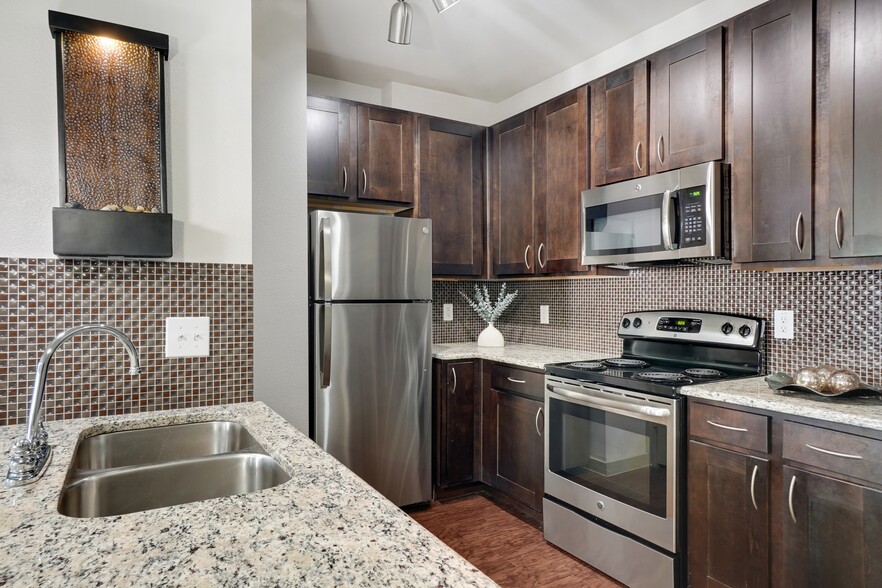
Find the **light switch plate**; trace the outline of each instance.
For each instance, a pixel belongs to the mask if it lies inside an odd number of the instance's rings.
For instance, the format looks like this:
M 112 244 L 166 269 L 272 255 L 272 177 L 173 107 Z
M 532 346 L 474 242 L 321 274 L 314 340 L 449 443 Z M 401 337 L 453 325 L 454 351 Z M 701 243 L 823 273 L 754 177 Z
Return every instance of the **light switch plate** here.
M 774 310 L 774 336 L 778 339 L 794 339 L 794 312 L 791 310 Z
M 166 358 L 181 357 L 204 357 L 210 355 L 210 317 L 167 317 L 165 321 L 165 354 Z
M 540 305 L 540 324 L 549 324 L 549 305 Z
M 445 303 L 443 306 L 443 321 L 453 321 L 453 304 Z

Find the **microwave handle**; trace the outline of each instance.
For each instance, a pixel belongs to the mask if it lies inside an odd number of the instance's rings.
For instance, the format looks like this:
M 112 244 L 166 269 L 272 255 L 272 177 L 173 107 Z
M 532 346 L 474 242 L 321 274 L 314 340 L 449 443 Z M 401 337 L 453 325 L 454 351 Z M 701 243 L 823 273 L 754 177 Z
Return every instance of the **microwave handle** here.
M 661 225 L 663 243 L 665 250 L 673 250 L 677 249 L 677 245 L 673 242 L 674 228 L 674 223 L 676 220 L 676 215 L 673 206 L 674 197 L 671 190 L 665 190 L 662 202 L 662 212 Z

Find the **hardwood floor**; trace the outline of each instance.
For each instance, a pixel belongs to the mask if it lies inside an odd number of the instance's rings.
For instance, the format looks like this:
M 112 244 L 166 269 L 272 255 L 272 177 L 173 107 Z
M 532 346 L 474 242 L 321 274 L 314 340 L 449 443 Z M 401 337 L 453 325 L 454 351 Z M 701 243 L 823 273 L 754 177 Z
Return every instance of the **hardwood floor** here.
M 427 509 L 410 513 L 413 518 L 496 582 L 503 587 L 567 587 L 602 588 L 621 587 L 622 585 L 546 542 L 541 531 L 482 496 L 471 496 L 442 503 L 434 503 Z

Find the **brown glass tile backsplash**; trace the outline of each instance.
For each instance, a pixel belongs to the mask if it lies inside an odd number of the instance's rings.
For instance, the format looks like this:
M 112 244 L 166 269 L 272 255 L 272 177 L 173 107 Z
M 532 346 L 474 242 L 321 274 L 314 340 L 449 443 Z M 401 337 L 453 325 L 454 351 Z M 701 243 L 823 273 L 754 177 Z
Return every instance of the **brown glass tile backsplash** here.
M 139 353 L 143 372 L 138 376 L 128 376 L 128 357 L 119 341 L 98 333 L 71 338 L 56 353 L 50 367 L 45 405 L 47 420 L 126 413 L 248 401 L 253 400 L 253 281 L 251 265 L 225 264 L 0 258 L 0 425 L 24 423 L 37 360 L 50 341 L 63 330 L 84 323 L 105 323 L 119 328 L 131 338 Z M 209 316 L 211 321 L 211 356 L 204 358 L 164 358 L 164 319 L 170 316 Z
M 509 291 L 519 290 L 517 299 L 496 325 L 508 341 L 569 348 L 614 355 L 621 353 L 621 343 L 615 333 L 617 322 L 623 312 L 656 309 L 674 309 L 725 312 L 757 316 L 767 319 L 766 340 L 767 370 L 793 373 L 801 367 L 823 363 L 854 370 L 866 383 L 882 387 L 882 271 L 838 271 L 803 273 L 777 273 L 737 270 L 724 266 L 683 266 L 634 270 L 625 277 L 508 282 Z M 485 326 L 458 293 L 471 294 L 474 282 L 435 281 L 433 325 L 435 343 L 474 341 Z M 775 309 L 794 310 L 795 336 L 793 340 L 774 339 L 772 322 Z M 539 325 L 539 304 L 550 305 L 550 325 Z M 442 303 L 454 303 L 454 322 L 443 322 Z M 501 283 L 490 281 L 490 292 L 494 299 Z

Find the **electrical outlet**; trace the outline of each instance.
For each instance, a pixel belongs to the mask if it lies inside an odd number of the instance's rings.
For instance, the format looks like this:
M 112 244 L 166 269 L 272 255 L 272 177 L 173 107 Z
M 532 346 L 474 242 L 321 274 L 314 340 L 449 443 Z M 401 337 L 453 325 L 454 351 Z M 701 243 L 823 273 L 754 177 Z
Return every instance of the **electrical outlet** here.
M 166 358 L 177 357 L 199 357 L 210 356 L 210 317 L 167 317 L 165 321 L 165 354 Z
M 453 321 L 453 304 L 445 303 L 443 306 L 443 321 Z
M 794 339 L 794 312 L 791 310 L 774 310 L 774 336 L 778 339 Z
M 540 324 L 549 324 L 549 305 L 540 305 L 539 310 L 540 308 Z

